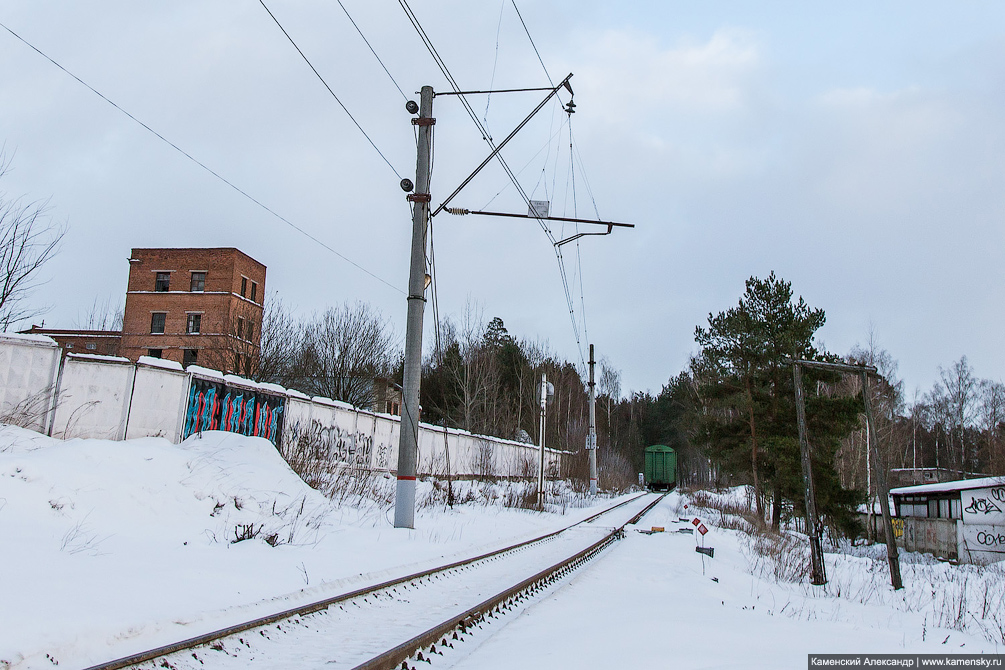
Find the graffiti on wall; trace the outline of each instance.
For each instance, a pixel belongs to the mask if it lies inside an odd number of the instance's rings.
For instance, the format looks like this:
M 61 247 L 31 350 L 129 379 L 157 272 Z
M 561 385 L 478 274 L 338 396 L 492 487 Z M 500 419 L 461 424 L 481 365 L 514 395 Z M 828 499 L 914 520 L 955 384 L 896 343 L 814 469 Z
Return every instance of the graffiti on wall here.
M 372 468 L 387 469 L 389 445 L 382 443 L 375 445 L 374 434 L 344 429 L 337 425 L 327 425 L 315 419 L 307 421 L 293 423 L 290 427 L 288 437 L 290 445 L 295 444 L 306 453 L 310 454 L 316 459 L 328 461 L 355 468 L 367 469 Z
M 220 430 L 268 439 L 276 446 L 280 446 L 285 397 L 267 394 L 256 391 L 228 386 L 222 383 L 193 378 L 190 388 L 183 434 L 184 439 L 197 432 L 209 430 Z

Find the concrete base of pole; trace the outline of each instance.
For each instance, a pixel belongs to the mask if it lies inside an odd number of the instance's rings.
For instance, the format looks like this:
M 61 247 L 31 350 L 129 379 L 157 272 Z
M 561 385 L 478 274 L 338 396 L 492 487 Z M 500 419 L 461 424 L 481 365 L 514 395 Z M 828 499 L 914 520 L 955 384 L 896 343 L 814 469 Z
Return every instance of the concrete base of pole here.
M 394 528 L 406 528 L 410 529 L 414 528 L 414 508 L 416 481 L 414 477 L 410 478 L 401 478 L 399 477 L 396 484 L 395 502 L 396 501 L 395 509 Z
M 590 479 L 590 496 L 597 496 L 597 487 L 598 483 L 597 479 Z

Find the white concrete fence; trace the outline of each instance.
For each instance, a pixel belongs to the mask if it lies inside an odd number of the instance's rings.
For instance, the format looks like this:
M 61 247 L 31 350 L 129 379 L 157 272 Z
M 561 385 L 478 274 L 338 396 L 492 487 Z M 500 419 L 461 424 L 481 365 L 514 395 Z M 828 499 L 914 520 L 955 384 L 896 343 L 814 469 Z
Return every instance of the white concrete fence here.
M 400 417 L 358 409 L 347 404 L 305 394 L 273 384 L 264 384 L 192 365 L 185 370 L 177 363 L 143 356 L 136 364 L 125 358 L 76 354 L 61 358 L 60 347 L 48 337 L 30 335 L 0 334 L 0 422 L 14 424 L 62 439 L 78 438 L 129 439 L 154 436 L 179 442 L 195 432 L 216 429 L 266 437 L 287 457 L 296 449 L 309 450 L 311 456 L 344 467 L 393 472 L 397 463 Z M 536 473 L 541 452 L 533 445 L 419 424 L 419 474 L 474 476 L 527 477 Z M 547 476 L 558 476 L 563 452 L 548 449 L 545 455 Z

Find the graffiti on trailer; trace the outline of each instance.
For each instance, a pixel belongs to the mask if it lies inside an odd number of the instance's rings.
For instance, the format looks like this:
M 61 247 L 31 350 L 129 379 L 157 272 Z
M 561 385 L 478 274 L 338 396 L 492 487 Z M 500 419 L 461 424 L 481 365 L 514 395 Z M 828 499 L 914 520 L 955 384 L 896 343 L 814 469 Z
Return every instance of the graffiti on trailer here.
M 972 499 L 971 504 L 966 507 L 964 511 L 974 514 L 982 513 L 986 515 L 994 513 L 1000 513 L 1001 509 L 991 501 L 985 498 L 975 498 Z
M 1005 502 L 1005 488 L 993 488 L 991 491 L 991 496 L 995 499 L 1000 502 Z
M 234 388 L 221 383 L 197 378 L 193 378 L 189 393 L 183 437 L 207 430 L 220 430 L 265 438 L 278 447 L 281 439 L 285 397 L 266 394 L 248 389 Z
M 374 450 L 374 440 L 373 435 L 360 432 L 353 433 L 336 425 L 325 425 L 313 418 L 308 425 L 303 425 L 299 422 L 291 425 L 289 439 L 315 458 L 321 460 L 329 460 L 355 468 L 370 469 Z M 388 446 L 381 444 L 378 448 L 378 454 L 385 454 Z M 378 459 L 377 467 L 385 467 L 380 464 L 381 458 Z M 386 461 L 386 454 L 382 459 Z

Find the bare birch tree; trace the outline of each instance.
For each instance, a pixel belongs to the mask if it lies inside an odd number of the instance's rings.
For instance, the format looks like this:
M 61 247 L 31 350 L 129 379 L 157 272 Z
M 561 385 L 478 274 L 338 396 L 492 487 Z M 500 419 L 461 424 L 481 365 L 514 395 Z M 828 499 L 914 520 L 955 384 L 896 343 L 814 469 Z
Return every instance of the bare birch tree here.
M 66 229 L 53 222 L 48 215 L 48 201 L 27 201 L 22 198 L 12 198 L 0 190 L 0 327 L 5 331 L 16 324 L 42 314 L 46 309 L 30 305 L 29 298 L 42 283 L 41 268 L 57 253 Z M 10 168 L 11 159 L 0 149 L 0 179 Z

